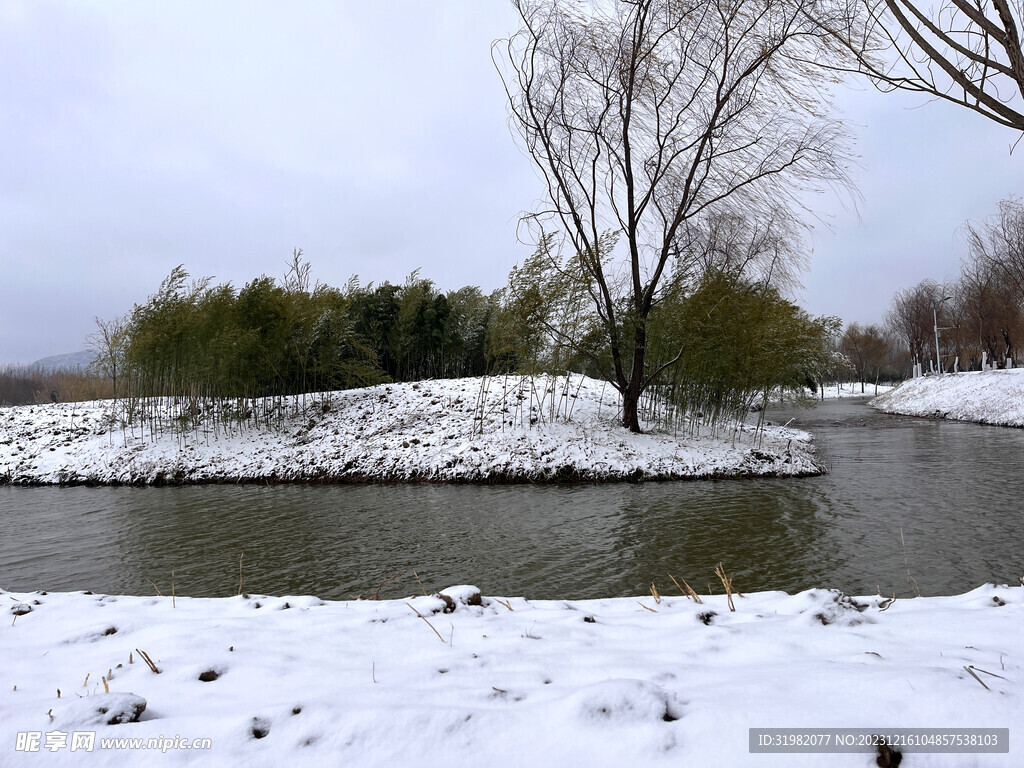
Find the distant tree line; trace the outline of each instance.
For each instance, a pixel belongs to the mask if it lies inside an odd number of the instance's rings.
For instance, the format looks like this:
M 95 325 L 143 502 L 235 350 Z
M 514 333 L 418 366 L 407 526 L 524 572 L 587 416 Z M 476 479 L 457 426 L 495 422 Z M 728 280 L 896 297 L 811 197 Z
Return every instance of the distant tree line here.
M 928 279 L 896 293 L 886 317 L 886 324 L 894 345 L 900 348 L 904 356 L 904 369 L 908 372 L 914 363 L 921 363 L 925 371 L 932 369 L 936 360 L 935 324 L 939 327 L 938 356 L 942 369 L 979 370 L 984 362 L 999 367 L 1020 364 L 1018 345 L 1024 342 L 1024 201 L 1012 198 L 1001 202 L 996 213 L 980 223 L 968 223 L 964 228 L 968 249 L 958 279 L 943 283 Z
M 51 370 L 53 369 L 11 364 L 0 368 L 0 407 L 4 407 L 58 401 L 79 401 L 109 398 L 113 394 L 109 383 L 83 371 Z

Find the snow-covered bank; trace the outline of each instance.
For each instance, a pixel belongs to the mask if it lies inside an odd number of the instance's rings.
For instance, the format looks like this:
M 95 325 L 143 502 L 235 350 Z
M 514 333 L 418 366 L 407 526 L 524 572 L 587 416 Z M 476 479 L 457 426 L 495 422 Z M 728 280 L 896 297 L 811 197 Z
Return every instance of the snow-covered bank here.
M 307 397 L 302 408 L 287 408 L 279 426 L 202 422 L 198 428 L 183 431 L 168 419 L 155 429 L 151 421 L 122 426 L 112 402 L 53 404 L 0 409 L 0 482 L 31 484 L 82 483 L 128 483 L 429 481 L 434 482 L 532 482 L 556 480 L 609 480 L 752 476 L 796 476 L 822 473 L 813 458 L 808 433 L 770 426 L 758 437 L 750 427 L 696 438 L 653 429 L 642 435 L 631 434 L 617 422 L 618 397 L 614 390 L 600 381 L 577 376 L 569 379 L 544 377 L 442 380 L 380 386 Z
M 1024 427 L 1024 367 L 1016 369 L 961 373 L 922 377 L 906 381 L 896 389 L 871 401 L 870 406 L 887 413 L 939 418 L 1005 426 Z
M 1020 766 L 1024 752 L 1017 728 L 1024 705 L 1024 588 L 988 585 L 961 596 L 888 601 L 878 596 L 851 598 L 832 590 L 738 595 L 731 613 L 724 595 L 705 596 L 701 605 L 683 597 L 562 601 L 486 598 L 468 586 L 403 600 L 323 602 L 315 598 L 246 595 L 212 599 L 106 596 L 78 593 L 0 593 L 7 619 L 0 623 L 0 764 L 14 768 L 39 765 L 395 766 L 746 766 L 875 766 L 875 754 L 749 754 L 748 728 L 1010 728 L 1010 754 L 904 754 L 903 766 Z M 168 751 L 103 747 L 107 738 L 161 739 Z M 69 754 L 75 732 L 96 732 L 93 751 L 86 756 Z M 195 739 L 210 739 L 208 749 L 181 749 Z
M 774 390 L 769 399 L 769 407 L 776 404 L 783 405 L 788 405 L 800 400 L 806 402 L 816 402 L 827 400 L 867 397 L 872 397 L 876 395 L 876 385 L 872 383 L 864 383 L 862 392 L 862 384 L 858 382 L 830 384 L 813 393 L 808 387 L 796 395 L 793 390 Z M 877 394 L 886 393 L 894 389 L 896 385 L 887 383 L 877 385 Z

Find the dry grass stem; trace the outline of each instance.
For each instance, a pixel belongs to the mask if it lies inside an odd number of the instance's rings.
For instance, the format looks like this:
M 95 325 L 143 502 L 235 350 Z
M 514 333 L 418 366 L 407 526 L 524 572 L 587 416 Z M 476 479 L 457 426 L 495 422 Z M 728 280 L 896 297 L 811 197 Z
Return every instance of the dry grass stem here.
M 174 572 L 172 569 L 172 608 L 176 608 L 175 595 L 175 589 Z
M 715 572 L 721 581 L 726 591 L 729 608 L 732 613 L 736 611 L 732 595 L 733 593 L 732 579 L 725 572 L 723 564 L 721 563 L 716 567 Z
M 106 677 L 101 677 L 105 693 L 110 693 L 109 688 Z
M 424 596 L 428 595 L 416 571 L 413 570 L 414 575 L 419 585 Z
M 514 611 L 509 601 L 502 600 L 498 598 L 494 598 L 496 602 L 497 602 L 505 607 L 510 611 Z
M 243 581 L 242 566 L 244 553 L 240 555 L 239 562 L 239 583 L 238 590 L 237 594 L 242 594 Z
M 146 652 L 145 652 L 137 648 L 134 650 L 139 653 L 141 658 L 142 658 L 153 672 L 157 674 L 161 674 L 161 671 L 155 664 Z
M 378 586 L 372 597 L 367 598 L 369 599 L 376 600 L 380 600 L 380 592 L 385 585 L 395 580 L 408 573 L 409 569 L 404 569 L 381 582 Z
M 981 685 L 987 690 L 992 691 L 981 679 L 974 671 L 973 667 L 966 665 L 962 668 L 966 671 Z
M 654 582 L 652 581 L 650 589 L 656 604 L 660 604 L 662 598 Z
M 446 643 L 443 637 L 433 625 L 414 607 L 410 604 L 406 603 L 407 606 L 433 630 L 442 643 Z
M 682 582 L 685 587 L 680 585 L 678 581 L 669 573 L 669 577 L 681 592 L 685 596 L 689 599 L 693 599 L 698 604 L 702 604 L 702 600 L 687 582 L 682 578 Z
M 969 669 L 978 672 L 1003 680 L 1008 680 L 1005 677 L 971 665 L 969 665 Z
M 637 601 L 640 606 L 646 610 L 655 613 L 659 612 L 658 611 L 645 605 L 641 602 Z

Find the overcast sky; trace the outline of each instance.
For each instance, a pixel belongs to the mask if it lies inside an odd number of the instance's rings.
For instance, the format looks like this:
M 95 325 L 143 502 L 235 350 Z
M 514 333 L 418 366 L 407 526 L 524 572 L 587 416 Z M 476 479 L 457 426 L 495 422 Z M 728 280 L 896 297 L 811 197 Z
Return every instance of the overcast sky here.
M 510 267 L 530 252 L 516 241 L 516 220 L 542 195 L 542 184 L 509 130 L 503 90 L 490 58 L 490 43 L 515 31 L 515 14 L 502 0 L 391 0 L 387 2 L 151 2 L 2 0 L 0 15 L 0 365 L 80 350 L 96 316 L 109 318 L 145 301 L 174 266 L 238 286 L 261 274 L 280 277 L 293 248 L 302 248 L 320 282 L 339 286 L 357 273 L 363 282 L 401 281 L 413 268 L 445 290 L 475 284 L 487 292 L 504 284 Z M 967 220 L 984 218 L 1007 196 L 1024 194 L 1024 144 L 1008 153 L 1016 135 L 970 113 L 908 95 L 882 95 L 859 86 L 842 90 L 839 100 L 858 140 L 860 202 L 857 211 L 826 197 L 816 203 L 834 224 L 815 228 L 811 266 L 798 299 L 809 312 L 865 322 L 879 321 L 895 290 L 923 279 L 955 278 L 964 249 L 956 230 Z

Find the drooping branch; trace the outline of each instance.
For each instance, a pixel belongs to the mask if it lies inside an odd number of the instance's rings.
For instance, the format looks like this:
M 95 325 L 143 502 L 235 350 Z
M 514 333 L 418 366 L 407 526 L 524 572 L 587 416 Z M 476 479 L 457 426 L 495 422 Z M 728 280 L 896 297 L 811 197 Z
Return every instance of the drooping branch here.
M 1002 125 L 1024 132 L 1024 52 L 1021 34 L 1023 6 L 1010 0 L 993 0 L 989 3 L 975 0 L 946 0 L 936 8 L 916 0 L 853 0 L 841 25 L 825 27 L 851 56 L 850 62 L 836 68 L 865 74 L 882 90 L 903 90 L 922 93 L 971 109 Z

